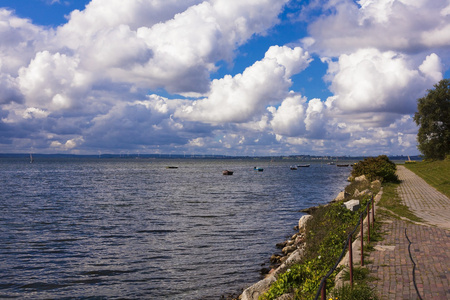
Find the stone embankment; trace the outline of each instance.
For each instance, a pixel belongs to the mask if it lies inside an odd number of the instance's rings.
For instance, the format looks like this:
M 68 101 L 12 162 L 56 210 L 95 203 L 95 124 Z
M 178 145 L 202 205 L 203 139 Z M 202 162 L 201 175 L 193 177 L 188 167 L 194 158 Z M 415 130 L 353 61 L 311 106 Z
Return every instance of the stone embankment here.
M 305 243 L 306 237 L 306 225 L 313 216 L 309 215 L 314 212 L 317 207 L 312 207 L 301 211 L 309 214 L 307 215 L 301 216 L 298 226 L 298 232 L 295 234 L 288 240 L 283 243 L 277 244 L 277 247 L 281 249 L 282 255 L 275 254 L 271 256 L 270 260 L 272 265 L 271 269 L 264 270 L 266 277 L 243 291 L 243 292 L 239 297 L 240 300 L 256 300 L 270 288 L 271 284 L 277 280 L 278 276 L 284 273 L 294 264 L 300 262 L 303 257 L 306 245 Z M 344 191 L 338 194 L 338 196 L 330 202 L 343 201 L 352 197 L 358 197 L 366 195 L 371 195 L 372 193 L 369 189 L 365 189 L 361 192 L 356 188 L 352 195 Z M 379 189 L 381 186 L 381 182 L 377 180 L 371 183 L 368 182 L 364 175 L 356 178 L 349 178 L 349 181 L 353 181 L 363 183 L 361 186 L 369 186 L 370 183 L 371 189 Z M 352 210 L 355 209 L 355 205 L 359 205 L 359 200 L 351 200 L 346 202 L 348 206 L 347 207 Z M 287 295 L 279 299 L 290 299 L 290 295 Z M 345 260 L 341 263 L 346 264 Z
M 285 273 L 293 264 L 298 263 L 302 259 L 305 247 L 305 231 L 307 222 L 313 217 L 310 215 L 305 215 L 300 218 L 298 226 L 298 233 L 294 234 L 291 238 L 283 243 L 277 244 L 277 247 L 282 249 L 281 251 L 283 255 L 272 255 L 270 260 L 274 267 L 268 273 L 264 279 L 244 290 L 239 299 L 244 300 L 256 300 L 265 292 L 269 289 L 272 283 L 274 283 L 279 275 Z

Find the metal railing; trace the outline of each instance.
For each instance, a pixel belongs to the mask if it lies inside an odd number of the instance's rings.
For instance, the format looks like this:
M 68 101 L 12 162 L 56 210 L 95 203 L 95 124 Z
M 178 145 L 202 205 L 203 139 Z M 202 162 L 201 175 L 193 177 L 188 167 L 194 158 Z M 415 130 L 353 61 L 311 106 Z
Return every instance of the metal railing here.
M 370 243 L 370 209 L 372 212 L 372 229 L 374 226 L 375 221 L 374 208 L 374 200 L 373 195 L 368 202 L 364 211 L 360 215 L 360 217 L 354 229 L 348 236 L 341 254 L 336 263 L 322 279 L 318 290 L 314 299 L 317 300 L 321 295 L 321 300 L 326 300 L 326 281 L 329 277 L 337 268 L 337 267 L 346 253 L 347 247 L 349 247 L 349 267 L 350 283 L 353 288 L 353 265 L 352 236 L 360 226 L 361 254 L 361 266 L 364 266 L 364 255 L 363 251 L 364 243 L 364 238 L 363 231 L 364 223 L 363 221 L 366 214 L 368 216 L 367 229 L 367 242 Z

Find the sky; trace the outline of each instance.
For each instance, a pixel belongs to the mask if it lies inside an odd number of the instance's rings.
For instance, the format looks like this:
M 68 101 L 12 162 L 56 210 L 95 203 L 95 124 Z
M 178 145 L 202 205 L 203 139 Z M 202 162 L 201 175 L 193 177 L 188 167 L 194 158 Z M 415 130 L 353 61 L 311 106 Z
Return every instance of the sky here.
M 0 0 L 0 153 L 56 153 L 79 154 L 114 153 L 145 154 L 197 154 L 259 156 L 298 155 L 418 155 L 416 137 L 418 129 L 413 119 L 418 99 L 443 78 L 450 78 L 450 0 L 247 0 Z

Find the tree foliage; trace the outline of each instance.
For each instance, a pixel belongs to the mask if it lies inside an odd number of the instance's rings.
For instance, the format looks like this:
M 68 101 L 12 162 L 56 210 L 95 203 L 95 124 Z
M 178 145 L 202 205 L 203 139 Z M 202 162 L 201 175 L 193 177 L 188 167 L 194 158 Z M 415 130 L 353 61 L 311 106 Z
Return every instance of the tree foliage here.
M 359 162 L 353 166 L 352 175 L 353 177 L 357 177 L 362 175 L 366 176 L 368 180 L 372 181 L 378 179 L 385 182 L 397 182 L 398 178 L 396 174 L 396 165 L 385 155 L 381 155 L 377 157 L 369 157 Z
M 429 90 L 425 97 L 418 99 L 418 110 L 414 116 L 414 120 L 419 127 L 417 139 L 419 144 L 418 148 L 426 159 L 444 159 L 446 155 L 450 154 L 450 79 L 442 79 L 439 83 L 434 85 L 434 89 Z

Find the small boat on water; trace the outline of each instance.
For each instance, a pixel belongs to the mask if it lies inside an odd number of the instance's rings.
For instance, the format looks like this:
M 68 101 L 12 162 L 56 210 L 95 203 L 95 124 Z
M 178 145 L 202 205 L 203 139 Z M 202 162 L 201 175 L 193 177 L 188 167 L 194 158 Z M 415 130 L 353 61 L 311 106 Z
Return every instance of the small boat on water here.
M 223 173 L 223 175 L 233 175 L 233 171 L 228 170 L 224 170 Z
M 329 165 L 335 165 L 335 162 L 328 162 L 330 163 L 326 163 Z
M 176 169 L 179 167 L 175 166 L 167 166 L 166 169 Z
M 335 166 L 340 167 L 347 167 L 350 165 L 348 164 L 338 164 Z
M 297 170 L 297 167 L 295 166 L 290 166 L 290 170 Z
M 34 161 L 32 154 L 30 152 L 30 163 L 33 163 Z
M 262 172 L 264 169 L 260 167 L 254 167 L 254 170 L 260 172 Z
M 298 167 L 310 167 L 310 164 L 301 164 L 303 165 L 298 165 Z

